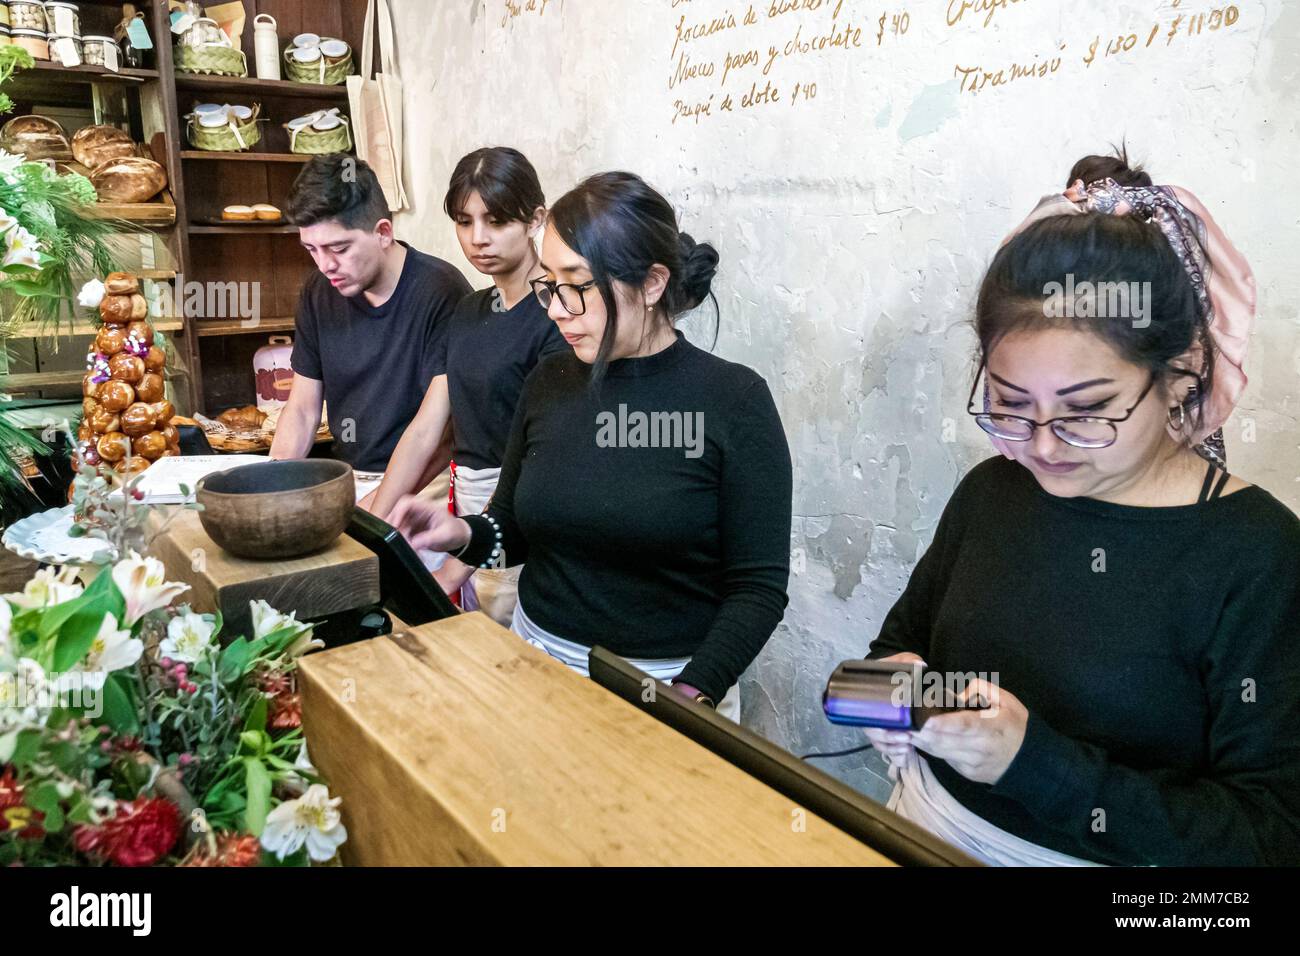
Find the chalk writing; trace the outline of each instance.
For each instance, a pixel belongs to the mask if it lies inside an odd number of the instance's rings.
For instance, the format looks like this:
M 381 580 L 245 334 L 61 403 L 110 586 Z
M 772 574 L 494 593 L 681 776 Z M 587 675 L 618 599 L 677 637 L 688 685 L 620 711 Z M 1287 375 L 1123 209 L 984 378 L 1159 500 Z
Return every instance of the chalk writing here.
M 887 32 L 893 36 L 901 36 L 907 33 L 910 26 L 910 15 L 905 11 L 900 14 L 896 13 L 892 15 L 887 11 L 882 13 L 878 21 L 877 46 L 881 45 Z
M 1150 28 L 1103 38 L 1100 34 L 1095 36 L 1082 59 L 1086 68 L 1090 68 L 1094 62 L 1119 58 L 1131 52 L 1137 55 L 1149 49 L 1167 47 L 1180 40 L 1184 41 L 1212 34 L 1235 25 L 1240 18 L 1240 10 L 1234 5 L 1193 14 L 1177 13 L 1163 21 L 1157 20 Z
M 954 76 L 960 78 L 960 92 L 977 94 L 986 88 L 998 88 L 1023 79 L 1041 79 L 1057 73 L 1061 68 L 1062 61 L 1059 53 L 1065 49 L 1066 44 L 1060 43 L 1055 56 L 1041 58 L 1037 53 L 1030 62 L 1013 63 L 1009 66 L 990 69 L 980 65 L 965 67 L 959 64 L 954 67 Z
M 704 119 L 782 104 L 803 105 L 817 99 L 821 76 L 785 76 L 785 63 L 801 72 L 818 69 L 821 62 L 860 54 L 870 42 L 870 20 L 859 21 L 847 11 L 856 0 L 753 0 L 705 9 L 694 0 L 668 0 L 673 16 L 667 88 L 674 93 L 672 123 L 687 122 L 697 125 Z M 911 20 L 897 3 L 891 28 L 897 36 L 906 33 Z
M 535 15 L 539 17 L 543 16 L 552 0 L 504 0 L 504 12 L 499 24 L 500 28 L 513 27 L 515 19 L 525 15 Z
M 1028 0 L 949 0 L 947 5 L 946 18 L 947 26 L 952 27 L 960 23 L 967 13 L 977 15 L 982 12 L 986 15 L 981 25 L 984 29 L 989 26 L 997 12 L 1012 5 L 1028 2 Z

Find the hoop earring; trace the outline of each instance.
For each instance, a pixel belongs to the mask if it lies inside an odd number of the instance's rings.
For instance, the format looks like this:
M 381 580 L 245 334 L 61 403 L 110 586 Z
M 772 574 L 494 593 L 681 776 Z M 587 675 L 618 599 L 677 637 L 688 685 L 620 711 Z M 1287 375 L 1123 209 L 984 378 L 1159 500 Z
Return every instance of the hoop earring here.
M 1176 431 L 1181 433 L 1184 429 L 1186 424 L 1186 412 L 1182 403 L 1169 409 L 1168 414 L 1169 425 Z M 1173 413 L 1175 409 L 1178 411 L 1178 420 L 1175 422 Z

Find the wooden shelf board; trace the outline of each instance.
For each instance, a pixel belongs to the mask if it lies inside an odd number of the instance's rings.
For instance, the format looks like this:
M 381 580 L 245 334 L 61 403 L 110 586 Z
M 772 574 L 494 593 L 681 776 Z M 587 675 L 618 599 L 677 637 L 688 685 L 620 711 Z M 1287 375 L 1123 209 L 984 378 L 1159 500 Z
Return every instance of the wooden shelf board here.
M 255 95 L 318 99 L 347 100 L 346 85 L 331 85 L 309 84 L 283 80 L 271 80 L 246 77 L 213 76 L 177 72 L 175 76 L 177 89 L 201 92 L 225 92 Z
M 176 208 L 173 202 L 124 203 L 97 203 L 84 207 L 87 217 L 97 219 L 118 219 L 128 221 L 138 225 L 149 227 L 168 227 L 174 225 L 176 220 Z
M 196 319 L 191 323 L 198 337 L 208 337 L 224 335 L 259 334 L 271 332 L 292 331 L 295 326 L 295 318 L 291 317 L 262 317 L 256 325 L 247 327 L 243 325 L 244 320 L 238 318 L 206 320 Z
M 76 336 L 96 335 L 100 327 L 82 320 L 75 323 L 70 333 L 66 322 L 60 324 L 58 338 L 63 339 Z M 184 329 L 183 321 L 178 318 L 150 318 L 149 321 L 156 332 L 170 332 Z M 32 325 L 15 331 L 6 338 L 17 339 L 50 338 L 49 329 L 42 330 Z
M 266 162 L 307 163 L 313 157 L 305 154 L 283 153 L 235 152 L 196 150 L 182 150 L 180 154 L 182 159 L 193 160 L 219 161 Z
M 122 67 L 115 73 L 103 67 L 86 64 L 70 67 L 61 66 L 48 61 L 36 61 L 34 66 L 20 71 L 13 76 L 15 80 L 24 77 L 87 83 L 104 81 L 111 82 L 136 83 L 159 80 L 160 74 L 155 70 L 151 70 Z
M 86 373 L 84 368 L 64 371 L 10 374 L 6 378 L 5 384 L 7 392 L 26 391 L 63 386 L 80 385 Z
M 295 235 L 299 232 L 298 227 L 281 223 L 275 224 L 269 223 L 263 224 L 250 222 L 245 225 L 235 224 L 227 225 L 205 224 L 190 224 L 189 229 L 190 235 Z

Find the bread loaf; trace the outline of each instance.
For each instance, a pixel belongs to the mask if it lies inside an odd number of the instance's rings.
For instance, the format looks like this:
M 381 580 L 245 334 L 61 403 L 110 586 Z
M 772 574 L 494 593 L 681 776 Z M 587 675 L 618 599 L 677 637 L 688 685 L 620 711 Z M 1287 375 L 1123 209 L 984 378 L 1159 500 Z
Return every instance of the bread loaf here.
M 0 147 L 11 153 L 22 155 L 32 161 L 47 159 L 72 159 L 67 134 L 58 122 L 48 117 L 37 115 L 27 115 L 12 118 L 0 130 Z
M 75 133 L 71 141 L 71 150 L 76 161 L 93 170 L 105 162 L 135 155 L 136 145 L 128 134 L 115 126 L 107 125 L 90 125 L 82 128 Z
M 90 181 L 95 188 L 100 202 L 123 203 L 142 203 L 157 195 L 167 184 L 167 178 L 162 166 L 150 159 L 134 156 L 128 156 L 103 162 L 92 170 Z
M 217 416 L 220 422 L 233 429 L 258 429 L 267 416 L 254 405 L 247 406 L 229 409 Z

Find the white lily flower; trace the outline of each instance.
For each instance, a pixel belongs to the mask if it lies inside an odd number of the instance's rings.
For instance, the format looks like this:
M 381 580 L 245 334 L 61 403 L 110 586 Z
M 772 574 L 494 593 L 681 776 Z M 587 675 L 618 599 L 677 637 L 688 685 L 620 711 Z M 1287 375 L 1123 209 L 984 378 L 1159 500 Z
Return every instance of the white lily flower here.
M 212 636 L 215 630 L 215 622 L 207 620 L 201 615 L 192 611 L 172 618 L 168 625 L 167 636 L 159 645 L 159 656 L 194 664 L 205 654 L 212 644 Z
M 75 670 L 60 676 L 58 686 L 60 691 L 85 690 L 96 691 L 103 687 L 108 674 L 134 665 L 143 654 L 143 641 L 132 637 L 131 629 L 119 629 L 114 615 L 106 614 L 99 631 L 85 658 Z
M 320 784 L 313 784 L 302 797 L 283 802 L 269 813 L 260 839 L 262 846 L 282 860 L 306 845 L 309 857 L 316 862 L 326 862 L 334 856 L 338 848 L 348 837 L 337 808 L 342 798 L 330 798 L 327 788 Z
M 71 566 L 45 568 L 38 571 L 26 584 L 23 591 L 4 595 L 5 599 L 23 611 L 54 606 L 79 597 L 84 589 L 76 578 L 78 568 Z
M 84 284 L 79 291 L 77 299 L 79 305 L 88 308 L 97 308 L 106 294 L 106 289 L 104 283 L 98 279 L 92 279 Z
M 254 634 L 254 638 L 260 638 L 275 631 L 288 627 L 307 628 L 311 626 L 296 620 L 296 612 L 292 612 L 286 615 L 274 609 L 265 600 L 259 599 L 250 603 L 250 609 Z
M 44 671 L 37 662 L 29 658 L 21 658 L 14 669 L 0 672 L 0 736 L 15 734 L 20 730 L 40 725 L 49 707 L 50 696 Z M 7 756 L 0 759 L 7 760 Z
M 15 221 L 3 234 L 4 255 L 0 266 L 21 265 L 35 268 L 39 266 L 40 244 L 36 237 Z
M 297 771 L 319 778 L 319 772 L 311 762 L 305 739 L 301 744 L 299 752 L 293 764 L 294 770 L 286 772 L 280 781 L 281 785 L 290 792 L 300 795 L 304 793 L 309 786 L 308 780 Z
M 128 557 L 114 565 L 111 573 L 114 582 L 126 600 L 126 613 L 123 623 L 129 627 L 150 611 L 167 606 L 180 594 L 189 589 L 189 585 L 165 581 L 165 566 L 155 558 L 141 556 L 132 550 Z

